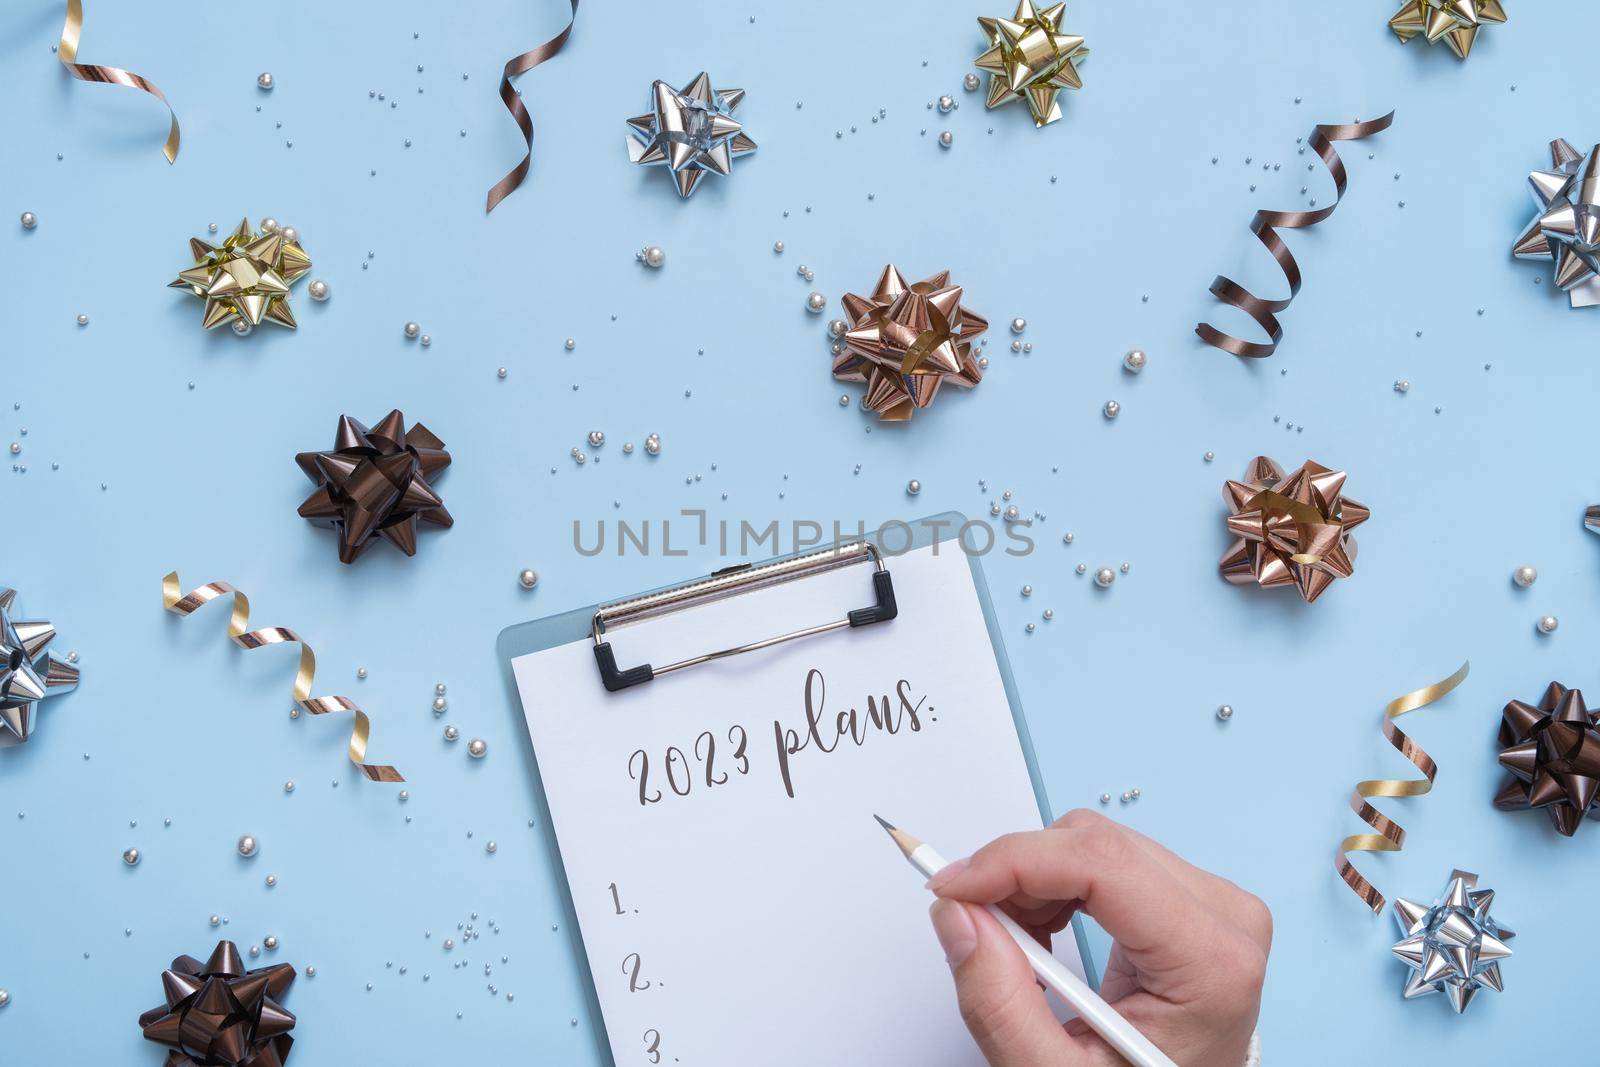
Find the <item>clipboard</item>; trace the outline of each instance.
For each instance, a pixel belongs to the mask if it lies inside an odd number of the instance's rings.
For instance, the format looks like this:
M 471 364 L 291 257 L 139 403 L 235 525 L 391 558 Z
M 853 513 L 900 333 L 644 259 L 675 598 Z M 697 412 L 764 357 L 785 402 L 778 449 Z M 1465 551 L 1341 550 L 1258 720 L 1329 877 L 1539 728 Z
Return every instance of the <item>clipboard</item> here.
M 949 512 L 894 526 L 897 532 L 906 531 L 905 543 L 887 547 L 872 537 L 728 568 L 702 578 L 508 627 L 497 638 L 497 653 L 524 739 L 523 749 L 534 788 L 541 830 L 553 870 L 560 874 L 569 944 L 583 976 L 593 1045 L 599 1062 L 616 1064 L 566 865 L 561 853 L 548 797 L 525 720 L 512 663 L 522 657 L 585 640 L 593 646 L 590 681 L 614 695 L 639 688 L 664 691 L 675 683 L 671 675 L 735 656 L 758 657 L 775 645 L 799 642 L 833 630 L 892 626 L 899 612 L 893 584 L 895 558 L 946 543 L 967 562 L 1042 826 L 1051 822 L 1052 814 L 1005 649 L 996 612 L 977 555 L 958 544 L 968 519 L 959 513 Z M 850 610 L 845 616 L 798 630 L 753 634 L 735 645 L 715 647 L 662 664 L 636 663 L 623 646 L 627 625 L 644 620 L 691 613 L 700 607 L 785 583 L 800 582 L 847 567 L 863 567 L 871 576 L 872 602 Z M 1098 990 L 1099 980 L 1080 917 L 1073 916 L 1071 929 L 1088 983 Z

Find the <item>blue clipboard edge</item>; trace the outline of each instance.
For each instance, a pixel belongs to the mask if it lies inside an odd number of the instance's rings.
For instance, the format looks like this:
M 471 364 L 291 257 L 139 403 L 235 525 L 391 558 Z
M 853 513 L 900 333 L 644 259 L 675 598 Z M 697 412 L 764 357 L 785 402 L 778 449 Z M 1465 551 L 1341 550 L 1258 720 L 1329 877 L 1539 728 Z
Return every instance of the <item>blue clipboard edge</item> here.
M 602 1062 L 613 1063 L 597 990 L 587 958 L 571 892 L 516 683 L 511 662 L 518 657 L 589 637 L 593 617 L 599 603 L 505 628 L 496 639 L 496 650 L 533 780 L 546 849 L 554 872 L 560 877 L 567 929 L 580 971 L 586 976 L 586 993 L 596 1050 Z M 1038 806 L 1043 826 L 1054 819 L 992 600 L 977 553 L 965 552 Z M 933 545 L 936 531 L 939 545 L 958 541 L 968 517 L 952 511 L 905 522 L 912 534 L 911 544 L 884 558 L 892 574 L 894 556 Z M 1089 984 L 1098 991 L 1100 982 L 1080 916 L 1075 915 L 1070 923 Z M 791 553 L 773 560 L 786 559 L 801 553 Z

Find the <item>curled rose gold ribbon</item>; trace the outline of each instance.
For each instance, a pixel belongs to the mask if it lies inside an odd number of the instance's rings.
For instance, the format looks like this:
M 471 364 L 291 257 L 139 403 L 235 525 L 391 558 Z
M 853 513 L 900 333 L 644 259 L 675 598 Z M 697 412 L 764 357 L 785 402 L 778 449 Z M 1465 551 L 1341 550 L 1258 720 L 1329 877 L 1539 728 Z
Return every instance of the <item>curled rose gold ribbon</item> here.
M 1197 324 L 1196 332 L 1205 343 L 1240 357 L 1263 358 L 1273 354 L 1283 332 L 1275 314 L 1288 308 L 1303 284 L 1301 272 L 1289 249 L 1273 227 L 1297 229 L 1310 227 L 1331 216 L 1345 193 L 1348 182 L 1346 168 L 1331 142 L 1363 139 L 1388 128 L 1395 116 L 1392 112 L 1369 121 L 1338 125 L 1318 124 L 1308 139 L 1309 145 L 1319 156 L 1334 179 L 1336 190 L 1335 201 L 1323 208 L 1304 211 L 1257 210 L 1249 228 L 1279 264 L 1290 286 L 1289 297 L 1282 299 L 1261 299 L 1228 277 L 1219 275 L 1214 278 L 1209 290 L 1220 302 L 1244 311 L 1270 336 L 1272 342 L 1266 344 L 1251 342 L 1223 333 L 1208 323 Z
M 487 192 L 486 213 L 493 211 L 500 201 L 518 188 L 530 172 L 533 134 L 533 125 L 528 111 L 511 83 L 511 79 L 534 68 L 559 53 L 569 38 L 575 23 L 579 0 L 570 0 L 571 16 L 564 29 L 555 36 L 537 47 L 511 59 L 505 65 L 499 87 L 499 94 L 505 106 L 518 124 L 527 145 L 526 155 L 512 170 Z
M 354 714 L 356 720 L 348 746 L 348 758 L 370 780 L 384 782 L 404 782 L 404 778 L 394 766 L 364 763 L 370 732 L 370 719 L 352 700 L 343 696 L 314 697 L 310 695 L 315 673 L 315 656 L 311 647 L 293 630 L 281 626 L 249 630 L 249 602 L 245 594 L 225 582 L 208 583 L 186 594 L 182 592 L 177 572 L 173 570 L 163 577 L 163 600 L 165 609 L 181 616 L 187 616 L 216 598 L 231 595 L 234 601 L 227 636 L 238 646 L 248 650 L 276 644 L 291 643 L 300 645 L 299 663 L 293 690 L 294 704 L 313 716 L 346 711 Z
M 163 145 L 163 153 L 169 163 L 175 162 L 179 151 L 180 137 L 179 124 L 170 103 L 159 88 L 141 76 L 119 68 L 101 65 L 84 65 L 76 62 L 83 21 L 82 0 L 67 0 L 65 20 L 58 47 L 58 58 L 65 69 L 78 80 L 116 84 L 134 88 L 154 96 L 168 107 L 170 120 L 169 133 Z
M 1336 853 L 1335 864 L 1338 874 L 1376 915 L 1382 911 L 1386 899 L 1349 861 L 1347 853 L 1356 851 L 1373 852 L 1396 852 L 1402 849 L 1405 838 L 1404 829 L 1368 803 L 1366 798 L 1379 797 L 1387 798 L 1421 796 L 1431 791 L 1438 767 L 1426 752 L 1393 723 L 1398 716 L 1433 703 L 1452 691 L 1467 677 L 1470 664 L 1465 662 L 1456 672 L 1444 680 L 1398 697 L 1386 706 L 1382 728 L 1385 738 L 1425 776 L 1421 779 L 1390 779 L 1368 780 L 1358 783 L 1350 799 L 1351 809 L 1378 833 L 1352 835 L 1343 839 Z

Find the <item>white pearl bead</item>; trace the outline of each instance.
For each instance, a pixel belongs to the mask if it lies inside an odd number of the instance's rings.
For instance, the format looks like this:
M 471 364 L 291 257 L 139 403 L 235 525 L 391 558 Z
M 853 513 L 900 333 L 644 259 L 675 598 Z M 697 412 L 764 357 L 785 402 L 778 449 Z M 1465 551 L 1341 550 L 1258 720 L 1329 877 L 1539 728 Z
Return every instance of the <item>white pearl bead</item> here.
M 1024 584 L 1021 588 L 1021 595 L 1024 597 L 1028 597 L 1032 595 L 1033 589 L 1031 584 Z
M 1540 618 L 1537 624 L 1537 628 L 1541 633 L 1548 634 L 1552 633 L 1559 627 L 1559 621 L 1554 615 L 1547 615 Z
M 209 925 L 212 927 L 216 927 L 220 925 L 221 921 L 220 916 L 213 914 L 209 918 Z
M 661 440 L 658 433 L 651 433 L 647 438 L 645 442 L 645 449 L 648 454 L 652 456 L 660 455 L 661 447 Z
M 1234 710 L 1231 705 L 1224 704 L 1217 709 L 1217 717 L 1221 720 L 1226 721 L 1232 718 Z
M 785 245 L 782 240 L 774 241 L 773 250 L 775 254 L 782 254 L 785 249 Z
M 563 344 L 567 351 L 571 351 L 575 349 L 577 343 L 575 339 L 576 338 L 568 337 Z
M 275 887 L 278 882 L 278 877 L 274 874 L 268 874 L 264 880 L 265 887 L 271 888 Z
M 497 841 L 491 840 L 485 845 L 485 851 L 490 854 L 497 853 Z
M 437 696 L 432 703 L 433 710 L 435 714 L 442 714 L 448 707 L 446 698 L 442 696 Z
M 519 582 L 524 589 L 533 589 L 537 585 L 538 579 L 538 573 L 531 568 L 522 570 L 519 575 Z
M 141 856 L 140 850 L 135 847 L 130 847 L 123 852 L 122 857 L 124 863 L 128 866 L 136 866 L 140 862 Z
M 1110 793 L 1107 792 L 1100 795 L 1099 800 L 1102 805 L 1106 805 L 1109 804 L 1112 798 Z
M 457 727 L 453 725 L 447 725 L 444 730 L 443 735 L 446 741 L 453 742 L 459 739 L 459 731 Z
M 1103 414 L 1106 419 L 1115 419 L 1120 412 L 1120 405 L 1116 400 L 1111 400 L 1106 402 L 1103 408 Z
M 279 225 L 275 217 L 268 216 L 261 219 L 260 228 L 263 233 L 273 233 L 278 229 Z
M 1526 588 L 1534 584 L 1537 578 L 1537 570 L 1531 566 L 1523 566 L 1516 569 L 1512 577 L 1516 585 Z
M 406 323 L 404 327 L 404 336 L 409 339 L 414 339 L 418 337 L 420 333 L 420 327 L 418 323 L 412 321 Z
M 263 72 L 258 75 L 257 82 L 258 86 L 261 90 L 268 91 L 273 89 L 275 82 L 274 76 L 269 72 Z
M 963 77 L 963 86 L 968 91 L 974 91 L 980 86 L 980 80 L 977 74 L 969 72 Z
M 431 344 L 431 336 L 425 333 L 419 338 L 419 342 L 422 347 L 429 347 Z
M 1409 391 L 1410 385 L 1408 380 L 1402 379 L 1395 381 L 1393 387 L 1396 392 L 1404 394 Z
M 1025 319 L 1021 317 L 1017 317 L 1011 321 L 1010 326 L 1012 333 L 1017 334 L 1021 334 L 1026 328 L 1027 323 Z
M 323 301 L 327 300 L 330 294 L 330 289 L 328 283 L 321 279 L 315 279 L 310 284 L 308 288 L 309 295 L 316 301 Z
M 284 784 L 284 793 L 293 793 L 295 789 L 295 782 L 292 780 L 286 780 Z
M 258 843 L 256 838 L 252 835 L 248 834 L 244 834 L 237 840 L 237 850 L 240 855 L 247 858 L 255 855 L 258 850 Z
M 468 744 L 467 749 L 470 756 L 475 759 L 482 759 L 486 755 L 487 749 L 487 743 L 481 739 L 471 739 Z
M 501 379 L 505 379 L 508 374 L 508 368 L 502 366 L 497 369 L 497 376 Z
M 1142 371 L 1146 365 L 1147 359 L 1146 354 L 1141 350 L 1134 349 L 1128 352 L 1123 359 L 1123 366 L 1128 372 L 1137 374 Z
M 20 224 L 24 230 L 33 230 L 37 224 L 37 218 L 34 212 L 28 211 L 23 211 L 20 217 Z
M 1115 580 L 1116 574 L 1111 568 L 1104 567 L 1097 570 L 1095 574 L 1094 579 L 1097 585 L 1102 588 L 1106 588 L 1111 586 Z
M 819 313 L 826 307 L 827 301 L 826 297 L 819 292 L 812 291 L 806 299 L 806 306 L 808 310 L 813 313 Z
M 293 244 L 298 243 L 298 232 L 296 228 L 291 226 L 285 226 L 280 229 L 280 236 L 288 243 Z
M 81 327 L 86 327 L 89 323 L 89 316 L 86 314 L 79 314 L 76 318 L 77 324 Z
M 658 246 L 649 246 L 642 251 L 640 258 L 649 268 L 658 268 L 663 265 L 665 258 L 665 250 Z

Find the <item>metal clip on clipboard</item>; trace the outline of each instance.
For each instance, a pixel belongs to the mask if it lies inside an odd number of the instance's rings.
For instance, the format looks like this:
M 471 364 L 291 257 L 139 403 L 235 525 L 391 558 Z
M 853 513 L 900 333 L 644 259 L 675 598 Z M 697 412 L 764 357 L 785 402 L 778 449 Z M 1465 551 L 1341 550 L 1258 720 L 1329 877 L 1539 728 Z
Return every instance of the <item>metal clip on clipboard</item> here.
M 897 608 L 891 577 L 876 546 L 863 540 L 774 562 L 755 565 L 742 564 L 720 570 L 707 577 L 656 592 L 600 606 L 593 616 L 592 633 L 596 661 L 604 687 L 611 693 L 650 681 L 657 676 L 708 662 L 847 627 L 855 628 L 895 619 Z M 853 565 L 869 561 L 876 567 L 872 575 L 875 604 L 849 611 L 845 618 L 761 640 L 699 655 L 660 667 L 645 664 L 620 670 L 612 647 L 604 638 L 610 629 Z

